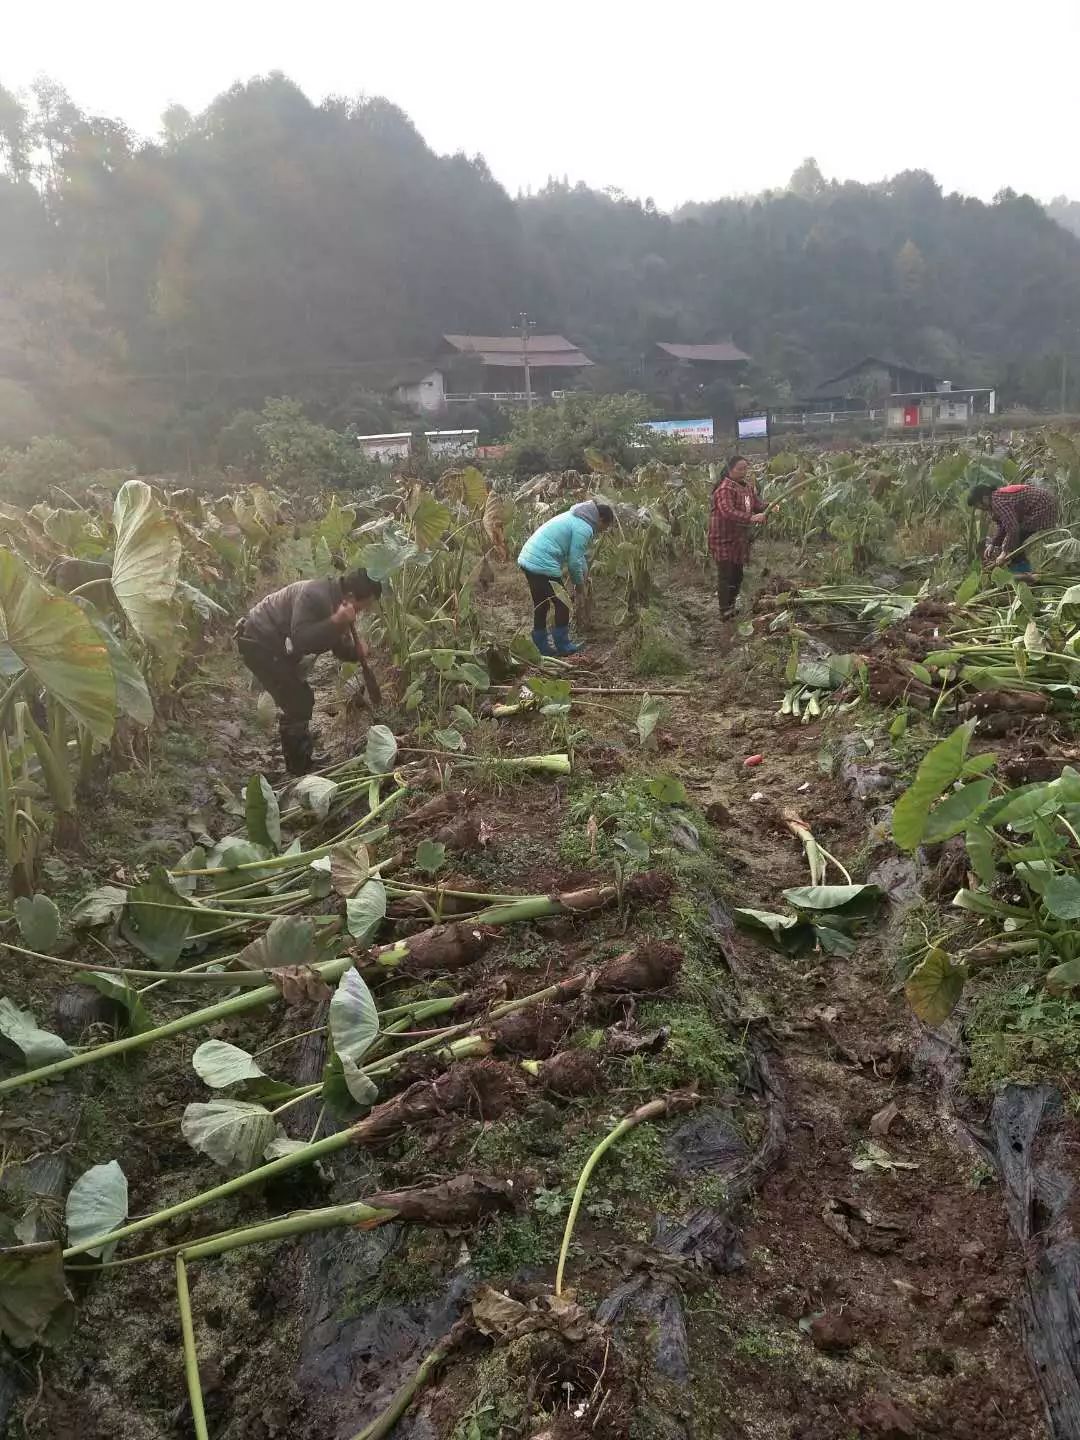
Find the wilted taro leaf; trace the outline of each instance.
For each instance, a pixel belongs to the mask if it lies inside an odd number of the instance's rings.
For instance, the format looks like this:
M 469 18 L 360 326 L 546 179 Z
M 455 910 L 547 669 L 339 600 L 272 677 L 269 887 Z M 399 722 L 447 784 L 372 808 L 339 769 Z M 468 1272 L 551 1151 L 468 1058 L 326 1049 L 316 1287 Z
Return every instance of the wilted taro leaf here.
M 376 774 L 388 773 L 393 767 L 397 753 L 397 740 L 386 725 L 373 725 L 368 732 L 365 757 L 369 770 Z
M 446 856 L 446 844 L 425 839 L 418 844 L 415 856 L 415 867 L 427 873 L 435 873 L 445 864 Z
M 69 1057 L 72 1053 L 66 1042 L 59 1036 L 38 1027 L 31 1012 L 20 1009 L 7 997 L 0 999 L 0 1040 L 5 1048 L 16 1051 L 30 1068 L 51 1063 Z
M 197 1047 L 192 1059 L 192 1064 L 196 1073 L 211 1089 L 223 1089 L 246 1081 L 267 1078 L 264 1071 L 247 1051 L 228 1042 L 212 1039 L 204 1042 Z
M 334 848 L 330 855 L 330 872 L 332 888 L 340 895 L 346 898 L 354 896 L 367 879 L 370 867 L 369 852 L 363 844 L 355 842 L 350 845 L 341 845 Z
M 365 982 L 356 970 L 349 968 L 341 978 L 330 1002 L 328 1024 L 336 1053 L 344 1059 L 359 1061 L 375 1040 L 379 1032 L 379 1018 L 375 1002 Z
M 817 885 L 794 887 L 782 891 L 784 898 L 796 908 L 801 910 L 820 911 L 855 909 L 876 905 L 883 897 L 883 891 L 875 884 L 851 884 L 847 885 Z
M 62 1254 L 59 1244 L 46 1243 L 0 1249 L 0 1330 L 16 1349 L 25 1349 L 36 1344 L 50 1344 L 50 1333 L 61 1327 L 63 1320 L 72 1313 L 73 1301 L 65 1281 Z
M 70 1245 L 81 1245 L 92 1239 L 105 1236 L 125 1223 L 128 1215 L 128 1183 L 121 1166 L 114 1160 L 92 1167 L 76 1180 L 68 1194 L 65 1214 Z M 106 1241 L 85 1252 L 93 1257 L 111 1258 L 116 1246 Z
M 320 820 L 326 819 L 333 800 L 339 788 L 337 783 L 320 775 L 313 774 L 299 778 L 293 785 L 293 795 L 302 808 Z
M 240 964 L 250 969 L 271 970 L 284 967 L 307 966 L 316 960 L 315 925 L 311 919 L 295 916 L 283 916 L 275 919 L 264 933 L 241 950 L 237 958 Z
M 127 900 L 127 890 L 121 887 L 110 885 L 104 885 L 89 892 L 78 901 L 71 914 L 70 923 L 73 928 L 89 928 L 109 923 L 120 915 Z
M 387 900 L 385 888 L 380 879 L 370 879 L 364 885 L 357 896 L 346 900 L 346 923 L 350 934 L 362 944 L 370 943 L 386 914 Z
M 88 971 L 77 973 L 74 977 L 75 981 L 89 986 L 124 1010 L 127 1016 L 127 1030 L 133 1034 L 145 1033 L 155 1027 L 139 992 L 121 976 L 109 973 Z
M 172 969 L 189 941 L 197 911 L 193 903 L 176 889 L 165 869 L 159 866 L 152 870 L 147 880 L 129 890 L 121 919 L 120 931 L 123 937 L 161 968 Z
M 224 872 L 211 877 L 215 891 L 222 892 L 273 878 L 275 872 L 273 868 L 260 867 L 257 862 L 271 858 L 273 851 L 271 847 L 230 836 L 219 841 L 208 858 L 208 867 L 224 867 Z
M 940 1025 L 954 1010 L 960 998 L 967 975 L 965 967 L 954 965 L 949 954 L 938 948 L 932 948 L 912 971 L 905 985 L 905 992 L 912 1010 L 919 1019 L 929 1026 Z
M 20 897 L 14 901 L 15 918 L 23 941 L 28 948 L 41 952 L 52 953 L 52 949 L 59 937 L 61 925 L 59 912 L 54 902 L 45 894 L 35 894 L 32 898 Z
M 183 1136 L 196 1151 L 206 1155 L 220 1166 L 250 1169 L 261 1160 L 267 1148 L 276 1136 L 277 1130 L 273 1116 L 261 1105 L 236 1099 L 219 1098 L 206 1103 L 193 1103 L 186 1107 L 181 1126 Z

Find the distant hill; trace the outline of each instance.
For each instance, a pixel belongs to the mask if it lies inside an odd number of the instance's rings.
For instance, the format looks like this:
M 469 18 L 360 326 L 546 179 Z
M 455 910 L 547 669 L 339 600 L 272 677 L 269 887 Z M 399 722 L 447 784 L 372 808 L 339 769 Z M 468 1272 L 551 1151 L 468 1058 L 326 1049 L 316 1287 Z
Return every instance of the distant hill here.
M 1048 214 L 1061 225 L 1075 235 L 1080 236 L 1080 201 L 1069 200 L 1066 196 L 1058 196 L 1046 206 Z

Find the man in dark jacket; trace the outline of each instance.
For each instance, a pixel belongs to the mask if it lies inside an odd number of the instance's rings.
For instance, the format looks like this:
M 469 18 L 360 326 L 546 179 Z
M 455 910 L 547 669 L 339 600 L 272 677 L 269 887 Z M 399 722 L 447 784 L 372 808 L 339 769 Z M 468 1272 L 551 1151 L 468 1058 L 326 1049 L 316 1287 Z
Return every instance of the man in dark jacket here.
M 241 660 L 278 705 L 280 738 L 286 767 L 290 774 L 305 774 L 311 767 L 314 749 L 309 727 L 314 707 L 314 694 L 301 669 L 301 659 L 328 651 L 341 660 L 359 660 L 362 644 L 353 626 L 358 612 L 372 607 L 381 593 L 381 585 L 359 568 L 340 577 L 294 582 L 260 600 L 237 625 L 236 636 Z

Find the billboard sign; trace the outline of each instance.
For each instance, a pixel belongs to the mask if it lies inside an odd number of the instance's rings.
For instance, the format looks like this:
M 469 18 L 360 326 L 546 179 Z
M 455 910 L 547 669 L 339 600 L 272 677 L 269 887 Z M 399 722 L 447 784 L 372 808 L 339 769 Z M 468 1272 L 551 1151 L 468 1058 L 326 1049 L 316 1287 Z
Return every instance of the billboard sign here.
M 759 414 L 739 418 L 737 424 L 737 434 L 739 439 L 764 439 L 768 437 L 768 414 Z
M 714 430 L 712 418 L 706 419 L 691 419 L 657 420 L 644 423 L 644 427 L 657 434 L 689 444 L 700 445 L 712 445 L 714 438 Z

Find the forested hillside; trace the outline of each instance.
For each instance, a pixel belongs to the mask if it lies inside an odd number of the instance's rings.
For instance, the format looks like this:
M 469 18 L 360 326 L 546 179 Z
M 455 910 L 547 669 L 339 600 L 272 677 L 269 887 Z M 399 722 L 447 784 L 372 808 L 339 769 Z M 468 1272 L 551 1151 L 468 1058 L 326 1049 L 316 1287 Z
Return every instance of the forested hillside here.
M 1061 353 L 1080 350 L 1080 239 L 1055 223 L 1034 200 L 1004 191 L 993 204 L 943 193 L 929 174 L 911 171 L 875 185 L 829 182 L 807 161 L 784 191 L 685 207 L 673 216 L 615 194 L 552 183 L 539 194 L 510 199 L 479 158 L 435 155 L 400 110 L 381 99 L 309 101 L 286 77 L 275 75 L 232 87 L 197 117 L 173 106 L 157 139 L 144 142 L 110 118 L 83 114 L 58 86 L 41 81 L 25 104 L 0 89 L 0 443 L 20 443 L 47 430 L 101 442 L 114 456 L 162 466 L 205 457 L 230 415 L 271 395 L 294 394 L 330 424 L 380 422 L 383 391 L 404 361 L 429 356 L 442 331 L 504 331 L 526 307 L 542 329 L 567 332 L 600 362 L 599 383 L 618 389 L 639 381 L 642 354 L 654 338 L 698 340 L 730 333 L 759 363 L 752 381 L 763 400 L 796 395 L 867 351 L 883 351 L 971 383 L 996 381 L 1010 401 L 1038 405 L 1056 400 Z

